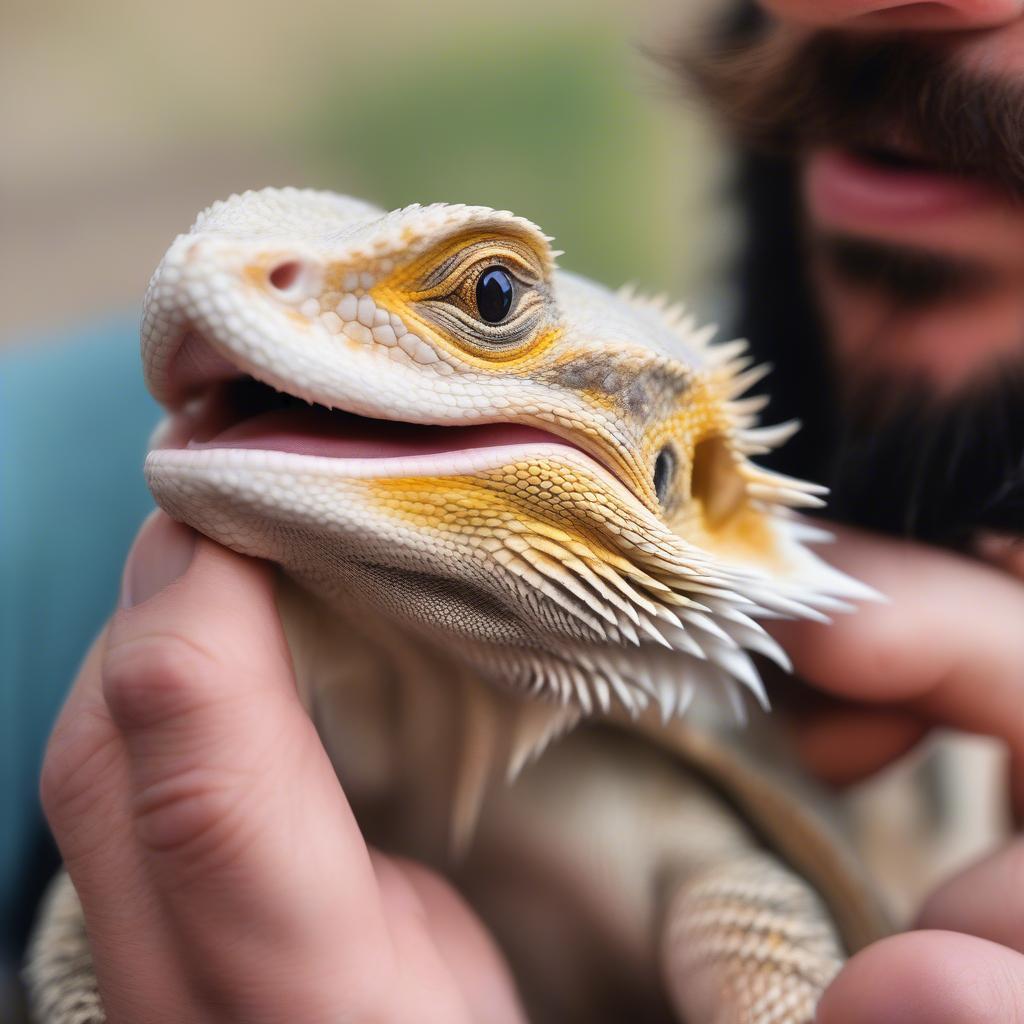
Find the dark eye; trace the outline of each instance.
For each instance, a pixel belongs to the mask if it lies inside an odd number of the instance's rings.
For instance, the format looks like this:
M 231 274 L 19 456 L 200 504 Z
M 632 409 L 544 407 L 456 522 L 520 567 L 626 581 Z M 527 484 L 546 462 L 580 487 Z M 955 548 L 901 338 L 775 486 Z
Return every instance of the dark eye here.
M 496 324 L 502 322 L 508 315 L 512 307 L 514 291 L 511 275 L 500 267 L 493 267 L 483 271 L 476 284 L 476 302 L 480 317 L 487 323 Z
M 675 456 L 671 448 L 665 447 L 659 453 L 655 462 L 653 476 L 653 483 L 657 498 L 664 506 L 675 474 Z

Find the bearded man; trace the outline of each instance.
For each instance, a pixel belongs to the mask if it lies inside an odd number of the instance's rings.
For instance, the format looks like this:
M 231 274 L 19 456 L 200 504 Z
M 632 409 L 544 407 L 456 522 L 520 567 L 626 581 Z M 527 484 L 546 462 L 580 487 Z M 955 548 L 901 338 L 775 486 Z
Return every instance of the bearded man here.
M 744 150 L 740 198 L 747 212 L 749 248 L 740 272 L 744 301 L 740 329 L 776 367 L 774 414 L 801 417 L 807 429 L 780 452 L 790 470 L 832 483 L 831 515 L 874 529 L 968 550 L 986 534 L 1019 534 L 1024 523 L 1024 248 L 1021 244 L 1024 186 L 1024 64 L 1016 51 L 1024 42 L 1016 3 L 906 4 L 767 2 L 760 7 L 745 5 L 725 19 L 705 49 L 683 61 Z
M 866 775 L 914 743 L 935 722 L 1003 738 L 1011 748 L 1011 792 L 1018 815 L 1024 805 L 1022 680 L 1024 671 L 1024 305 L 1024 4 L 1008 0 L 913 3 L 872 0 L 766 0 L 728 10 L 704 47 L 686 51 L 681 66 L 740 145 L 739 198 L 746 214 L 746 249 L 740 265 L 740 330 L 776 368 L 770 419 L 799 417 L 805 428 L 779 455 L 779 468 L 831 484 L 830 514 L 859 529 L 841 529 L 832 560 L 879 587 L 893 602 L 823 630 L 812 625 L 775 630 L 794 655 L 798 672 L 820 690 L 852 701 L 806 714 L 800 738 L 807 760 L 826 777 L 842 783 Z M 821 1021 L 975 1021 L 1011 1019 L 1024 1008 L 1024 932 L 1013 879 L 1024 863 L 1024 849 L 1015 844 L 974 867 L 931 897 L 917 919 L 919 930 L 874 946 L 849 964 L 822 1002 Z M 931 547 L 881 538 L 881 533 L 927 542 Z
M 774 363 L 775 416 L 798 415 L 806 427 L 785 455 L 789 469 L 834 483 L 837 515 L 848 521 L 829 557 L 891 598 L 827 628 L 792 624 L 776 629 L 803 679 L 837 701 L 805 719 L 798 738 L 808 763 L 829 779 L 852 780 L 888 762 L 937 722 L 1001 738 L 1011 751 L 1015 803 L 1024 810 L 1024 564 L 1014 539 L 1021 532 L 1024 299 L 1024 120 L 1024 2 L 1013 0 L 884 3 L 880 0 L 768 0 L 732 13 L 706 49 L 685 62 L 744 147 L 741 195 L 750 217 L 740 328 Z M 112 1020 L 253 1020 L 246 996 L 271 962 L 278 1005 L 260 1005 L 261 1020 L 398 1019 L 393 994 L 411 983 L 432 991 L 417 1020 L 515 1022 L 525 1019 L 500 957 L 477 920 L 442 881 L 425 869 L 367 850 L 297 699 L 267 570 L 157 515 L 142 529 L 125 571 L 116 645 L 135 651 L 138 677 L 187 657 L 192 708 L 169 721 L 117 736 L 93 755 L 52 744 L 43 796 L 61 846 L 78 850 L 73 875 L 88 891 L 89 927 Z M 929 900 L 915 929 L 872 946 L 849 962 L 823 998 L 817 1019 L 825 1024 L 963 1024 L 1024 1018 L 1024 897 L 1019 893 L 1024 847 L 1016 843 L 958 877 Z M 263 750 L 251 772 L 224 782 L 220 817 L 198 804 L 159 824 L 140 814 L 133 770 L 157 757 L 169 777 L 178 765 L 220 764 L 224 750 Z M 81 669 L 68 707 L 103 699 L 106 650 L 98 643 Z M 250 681 L 244 722 L 218 712 L 240 664 Z M 282 818 L 302 829 L 303 859 L 276 857 Z M 258 947 L 239 940 L 239 919 L 265 922 Z M 203 849 L 230 853 L 193 860 L 181 835 L 203 835 Z M 147 843 L 161 848 L 155 869 L 139 872 Z

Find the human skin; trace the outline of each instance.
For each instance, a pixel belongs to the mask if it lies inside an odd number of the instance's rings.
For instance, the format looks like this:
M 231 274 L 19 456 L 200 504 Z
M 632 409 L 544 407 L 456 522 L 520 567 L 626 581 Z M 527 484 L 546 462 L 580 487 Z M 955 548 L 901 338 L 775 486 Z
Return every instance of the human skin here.
M 424 867 L 367 848 L 313 726 L 298 699 L 290 659 L 274 601 L 272 571 L 265 563 L 241 557 L 154 512 L 133 547 L 125 573 L 123 604 L 87 656 L 49 742 L 42 780 L 43 805 L 85 912 L 101 992 L 110 1024 L 297 1020 L 310 1023 L 348 1021 L 518 1024 L 525 1020 L 503 960 L 474 915 L 444 880 Z

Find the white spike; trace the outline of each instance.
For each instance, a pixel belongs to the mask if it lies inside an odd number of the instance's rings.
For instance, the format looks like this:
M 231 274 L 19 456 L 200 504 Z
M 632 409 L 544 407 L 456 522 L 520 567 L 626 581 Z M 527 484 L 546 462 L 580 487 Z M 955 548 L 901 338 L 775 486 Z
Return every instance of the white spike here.
M 791 490 L 804 492 L 811 495 L 826 496 L 830 492 L 828 487 L 795 477 L 748 464 L 745 470 L 747 478 L 752 482 Z
M 782 647 L 767 633 L 761 627 L 753 628 L 734 624 L 729 627 L 729 632 L 741 646 L 760 654 L 769 659 L 785 672 L 789 673 L 793 671 L 792 661 Z
M 507 783 L 511 784 L 516 780 L 527 763 L 537 759 L 556 737 L 564 734 L 579 721 L 579 710 L 571 708 L 555 708 L 544 702 L 529 700 L 519 703 L 514 731 L 511 741 L 511 750 L 505 776 Z
M 634 694 L 632 690 L 617 673 L 611 672 L 606 677 L 607 681 L 611 686 L 614 691 L 616 696 L 622 705 L 630 714 L 635 716 L 638 709 L 634 700 Z
M 619 618 L 619 628 L 623 635 L 635 646 L 640 646 L 640 639 L 633 625 L 625 616 Z
M 747 711 L 742 696 L 742 690 L 731 677 L 727 677 L 724 681 L 725 690 L 730 704 L 738 724 L 745 727 L 748 721 Z
M 765 363 L 756 366 L 746 371 L 733 376 L 727 383 L 727 399 L 737 398 L 771 373 L 773 368 L 771 364 Z
M 705 660 L 708 656 L 689 630 L 680 624 L 680 627 L 669 631 L 668 635 L 671 641 L 673 649 L 689 655 L 699 660 Z
M 831 619 L 807 604 L 777 593 L 761 589 L 756 596 L 757 601 L 770 611 L 781 612 L 785 615 L 792 618 L 804 618 L 824 624 L 829 624 Z
M 719 343 L 711 346 L 707 349 L 707 354 L 713 366 L 722 366 L 743 355 L 748 351 L 748 342 L 744 339 L 737 339 L 731 341 Z M 712 332 L 712 336 L 716 332 L 717 328 Z
M 670 626 L 678 628 L 684 628 L 683 624 L 678 615 L 665 605 L 659 603 L 656 607 L 656 614 L 658 619 L 666 623 Z
M 766 447 L 771 450 L 783 445 L 793 437 L 801 428 L 800 420 L 793 419 L 774 425 L 749 428 L 743 432 L 743 438 Z
M 593 594 L 580 584 L 563 563 L 557 561 L 544 552 L 528 549 L 522 552 L 522 557 L 528 560 L 535 569 L 542 573 L 556 585 L 568 591 L 583 604 L 585 608 L 598 614 L 608 622 L 615 623 L 615 618 L 611 611 L 599 604 L 593 603 Z
M 569 705 L 575 692 L 575 687 L 574 682 L 566 670 L 565 665 L 559 660 L 554 660 L 551 664 L 551 671 L 557 684 L 558 696 L 564 707 Z
M 667 724 L 675 713 L 679 694 L 678 688 L 672 680 L 664 679 L 659 682 L 658 693 L 658 700 L 662 724 Z
M 750 496 L 761 500 L 796 508 L 821 508 L 825 507 L 826 502 L 816 496 L 800 491 L 766 485 L 759 483 L 747 483 L 747 492 Z
M 560 552 L 562 559 L 562 564 L 566 570 L 574 573 L 599 596 L 614 605 L 614 599 L 609 590 L 603 582 L 587 565 L 583 560 L 558 546 L 547 538 L 535 536 L 529 542 L 553 558 Z M 602 605 L 593 601 L 594 594 L 573 591 L 586 602 L 588 607 L 599 614 L 608 622 L 614 624 L 617 620 L 611 611 Z
M 495 558 L 516 575 L 542 593 L 566 612 L 585 624 L 599 636 L 604 633 L 604 629 L 596 618 L 577 606 L 568 595 L 563 593 L 542 574 L 536 570 L 521 558 L 509 552 L 495 552 Z
M 611 695 L 607 681 L 601 675 L 595 675 L 591 681 L 591 686 L 601 707 L 602 711 L 606 713 L 610 710 L 611 702 Z
M 729 646 L 734 646 L 734 642 L 719 624 L 708 615 L 690 611 L 683 611 L 681 616 L 692 626 L 709 634 L 714 638 Z
M 691 329 L 688 333 L 689 337 L 686 340 L 693 346 L 699 349 L 714 352 L 719 346 L 712 347 L 710 343 L 719 330 L 718 324 L 710 323 L 695 331 Z
M 760 414 L 768 404 L 771 399 L 766 395 L 760 395 L 747 398 L 735 399 L 728 402 L 728 408 L 733 417 L 739 420 L 749 417 L 753 418 Z
M 577 695 L 577 699 L 585 714 L 590 715 L 593 709 L 592 689 L 588 686 L 587 679 L 581 676 L 577 679 L 573 679 Z
M 744 685 L 755 697 L 764 709 L 768 710 L 770 706 L 767 694 L 762 681 L 747 653 L 737 648 L 719 650 L 714 656 L 715 660 L 735 679 Z
M 651 622 L 647 616 L 640 616 L 640 625 L 642 630 L 659 644 L 670 650 L 672 649 L 671 643 L 657 629 Z
M 689 709 L 694 699 L 696 691 L 695 687 L 691 683 L 687 682 L 682 685 L 679 699 L 676 710 L 676 717 L 682 717 Z

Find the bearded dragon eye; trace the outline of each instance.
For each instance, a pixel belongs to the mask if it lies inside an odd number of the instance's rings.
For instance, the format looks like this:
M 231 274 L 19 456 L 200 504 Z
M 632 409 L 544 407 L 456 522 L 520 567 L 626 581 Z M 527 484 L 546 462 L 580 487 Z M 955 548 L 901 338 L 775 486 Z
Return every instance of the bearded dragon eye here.
M 656 459 L 653 474 L 653 485 L 659 502 L 664 506 L 675 474 L 675 466 L 676 462 L 674 453 L 670 447 L 665 447 L 659 453 Z
M 477 307 L 480 317 L 486 322 L 492 324 L 501 323 L 508 315 L 512 307 L 514 292 L 514 287 L 510 274 L 500 267 L 493 267 L 484 271 L 477 281 L 475 294 Z

